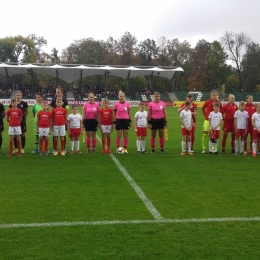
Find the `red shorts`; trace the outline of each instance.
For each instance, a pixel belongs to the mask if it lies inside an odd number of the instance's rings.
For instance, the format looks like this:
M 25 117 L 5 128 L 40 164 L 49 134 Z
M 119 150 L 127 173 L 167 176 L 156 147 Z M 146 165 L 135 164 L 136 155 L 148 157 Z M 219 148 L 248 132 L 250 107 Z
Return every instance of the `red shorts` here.
M 253 129 L 253 139 L 260 139 L 260 134 L 257 130 Z
M 238 129 L 237 134 L 236 132 L 236 137 L 244 137 L 246 135 L 245 132 L 247 130 L 243 129 Z
M 186 128 L 182 128 L 182 135 L 185 136 L 191 136 L 192 134 L 192 129 L 191 131 L 187 131 Z
M 70 133 L 69 137 L 71 138 L 75 137 L 79 137 L 80 135 L 81 129 L 79 128 L 70 128 Z
M 137 135 L 138 137 L 141 136 L 147 136 L 147 128 L 145 127 L 137 127 L 136 137 Z
M 220 138 L 220 130 L 211 130 L 210 133 L 210 137 L 211 139 L 215 139 L 216 140 Z
M 224 122 L 222 130 L 225 132 L 229 132 L 234 133 L 235 131 L 234 120 L 224 120 Z

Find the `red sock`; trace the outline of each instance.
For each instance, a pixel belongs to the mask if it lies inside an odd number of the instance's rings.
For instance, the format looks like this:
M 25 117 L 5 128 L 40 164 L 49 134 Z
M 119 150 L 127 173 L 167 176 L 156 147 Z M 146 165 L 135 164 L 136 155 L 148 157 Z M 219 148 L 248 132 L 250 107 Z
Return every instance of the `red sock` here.
M 105 139 L 102 139 L 102 148 L 105 149 Z
M 49 144 L 48 139 L 45 139 L 45 152 L 48 152 L 48 146 Z
M 235 148 L 235 135 L 231 135 L 231 145 L 233 151 Z
M 43 146 L 43 137 L 41 137 L 39 143 L 40 154 L 41 152 L 42 154 Z
M 151 137 L 150 142 L 152 149 L 153 151 L 155 148 L 155 138 Z
M 86 138 L 86 145 L 89 150 L 90 147 L 90 138 Z
M 9 143 L 9 147 L 10 153 L 13 153 L 13 141 L 10 141 Z
M 110 149 L 111 139 L 109 138 L 107 138 L 107 148 Z
M 64 142 L 64 140 L 61 140 L 61 151 L 65 150 L 64 149 L 65 140 Z
M 21 152 L 21 142 L 17 140 L 17 146 L 19 155 Z
M 95 149 L 96 145 L 96 138 L 92 138 L 92 148 Z
M 247 152 L 247 135 L 245 135 L 244 138 L 244 151 Z
M 163 151 L 164 147 L 164 138 L 162 138 L 164 137 L 160 138 L 159 143 L 160 141 L 160 147 Z
M 222 149 L 225 149 L 226 143 L 227 135 L 223 135 L 222 140 Z
M 58 141 L 56 140 L 54 140 L 54 147 L 55 151 L 58 151 Z
M 124 148 L 127 148 L 128 146 L 128 138 L 124 138 Z

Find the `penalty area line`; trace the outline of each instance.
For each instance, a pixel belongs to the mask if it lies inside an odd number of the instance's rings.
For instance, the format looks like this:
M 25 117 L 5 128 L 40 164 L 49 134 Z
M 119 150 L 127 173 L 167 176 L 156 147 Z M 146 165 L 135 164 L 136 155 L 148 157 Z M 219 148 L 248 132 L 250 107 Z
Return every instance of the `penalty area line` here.
M 25 228 L 48 227 L 60 227 L 83 226 L 91 226 L 91 225 L 95 226 L 108 225 L 131 224 L 156 224 L 163 223 L 161 224 L 174 223 L 209 223 L 232 222 L 256 222 L 260 221 L 260 217 L 252 217 L 248 218 L 242 217 L 240 218 L 205 218 L 197 219 L 199 218 L 185 219 L 169 219 L 147 220 L 128 220 L 122 221 L 118 220 L 112 221 L 93 221 L 71 222 L 62 222 L 40 223 L 22 223 L 4 224 L 0 224 L 0 229 Z
M 136 193 L 143 202 L 154 218 L 155 220 L 159 220 L 164 219 L 159 212 L 155 207 L 153 204 L 147 197 L 142 190 L 137 184 L 126 170 L 121 164 L 117 158 L 112 154 L 109 154 L 111 158 L 128 182 L 132 187 L 135 191 Z M 101 144 L 101 140 L 98 135 L 97 138 L 98 140 Z

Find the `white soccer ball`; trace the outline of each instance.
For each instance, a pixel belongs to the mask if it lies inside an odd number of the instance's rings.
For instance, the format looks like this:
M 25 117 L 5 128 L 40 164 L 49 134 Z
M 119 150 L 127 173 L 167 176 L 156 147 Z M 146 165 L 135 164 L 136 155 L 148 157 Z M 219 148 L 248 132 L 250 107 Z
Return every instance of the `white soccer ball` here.
M 124 148 L 122 147 L 118 147 L 116 151 L 117 154 L 124 154 Z

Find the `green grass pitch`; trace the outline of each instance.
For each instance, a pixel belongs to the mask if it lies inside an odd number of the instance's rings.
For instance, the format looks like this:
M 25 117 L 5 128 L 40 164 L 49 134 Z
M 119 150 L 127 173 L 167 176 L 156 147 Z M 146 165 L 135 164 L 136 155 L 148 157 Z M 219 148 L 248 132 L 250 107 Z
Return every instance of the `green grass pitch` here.
M 32 131 L 32 116 L 30 106 L 27 122 L 27 139 L 25 153 L 21 158 L 17 156 L 7 157 L 8 149 L 7 121 L 5 125 L 2 150 L 0 154 L 0 259 L 152 259 L 259 259 L 260 227 L 260 184 L 259 157 L 245 156 L 236 156 L 230 153 L 230 136 L 227 143 L 227 154 L 216 156 L 201 153 L 201 142 L 203 118 L 200 107 L 197 119 L 196 139 L 194 148 L 195 156 L 181 156 L 181 135 L 179 117 L 176 108 L 167 107 L 169 140 L 165 142 L 165 154 L 159 154 L 159 144 L 157 139 L 157 153 L 151 155 L 149 146 L 150 132 L 146 142 L 148 154 L 136 154 L 135 134 L 132 126 L 129 133 L 129 155 L 114 155 L 153 205 L 163 217 L 163 221 L 156 223 L 155 219 L 121 172 L 110 156 L 101 154 L 101 144 L 97 144 L 97 154 L 85 153 L 86 149 L 81 138 L 81 155 L 52 156 L 44 157 L 30 153 L 34 148 L 34 137 Z M 115 152 L 115 131 L 112 135 L 112 151 Z M 32 224 L 32 226 L 16 227 L 12 224 Z M 33 223 L 45 223 L 45 226 L 34 226 Z M 134 106 L 132 116 L 138 110 Z M 67 150 L 69 150 L 69 141 L 67 137 Z M 63 223 L 58 227 L 59 222 L 66 222 L 68 226 Z M 230 221 L 223 221 L 226 217 Z

